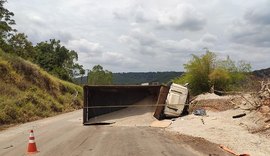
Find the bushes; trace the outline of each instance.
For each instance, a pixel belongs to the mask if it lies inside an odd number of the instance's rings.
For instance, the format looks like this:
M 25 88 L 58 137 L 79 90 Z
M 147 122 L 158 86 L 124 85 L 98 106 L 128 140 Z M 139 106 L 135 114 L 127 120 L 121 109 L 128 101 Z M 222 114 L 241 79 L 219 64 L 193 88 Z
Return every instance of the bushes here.
M 220 90 L 225 90 L 229 88 L 227 88 L 229 83 L 230 83 L 230 73 L 227 71 L 221 68 L 216 68 L 218 69 L 214 69 L 209 75 L 209 79 L 211 83 L 211 85 L 214 85 L 215 89 Z
M 210 91 L 211 87 L 213 87 L 217 90 L 225 91 L 234 89 L 240 86 L 245 79 L 247 74 L 251 71 L 251 65 L 243 61 L 239 61 L 238 65 L 228 57 L 224 60 L 217 60 L 214 53 L 207 50 L 204 55 L 200 56 L 193 55 L 192 59 L 186 64 L 184 64 L 184 68 L 186 69 L 186 73 L 181 77 L 174 80 L 175 83 L 179 83 L 181 84 L 188 83 L 191 90 L 192 94 L 196 95 L 201 93 Z

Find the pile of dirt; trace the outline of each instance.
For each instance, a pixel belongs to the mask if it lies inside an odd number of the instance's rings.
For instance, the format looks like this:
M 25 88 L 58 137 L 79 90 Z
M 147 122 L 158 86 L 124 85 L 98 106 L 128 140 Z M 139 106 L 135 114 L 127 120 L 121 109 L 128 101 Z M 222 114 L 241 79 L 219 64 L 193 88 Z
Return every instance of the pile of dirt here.
M 261 105 L 260 110 L 260 112 L 264 114 L 267 118 L 270 118 L 270 81 L 268 80 L 267 82 L 263 81 L 261 81 L 261 88 L 259 92 L 257 94 L 258 96 L 261 100 L 260 107 Z
M 196 97 L 195 100 L 196 101 L 209 100 L 220 99 L 218 100 L 223 99 L 229 99 L 232 97 L 230 96 L 220 96 L 213 93 L 204 93 L 206 94 L 201 94 Z
M 265 103 L 259 108 L 259 111 L 265 115 L 265 116 L 270 118 L 270 105 L 269 107 L 268 103 L 269 102 Z
M 246 125 L 251 133 L 262 133 L 268 135 L 266 136 L 270 135 L 270 132 L 268 132 L 270 122 L 270 102 L 269 98 L 263 97 L 262 99 L 262 94 L 259 93 L 246 93 L 235 95 L 223 96 L 219 96 L 214 94 L 206 93 L 208 94 L 203 94 L 198 96 L 190 105 L 189 111 L 191 115 L 191 113 L 198 109 L 205 109 L 206 111 L 219 112 L 225 111 L 228 110 L 237 110 L 248 111 L 248 113 L 253 113 L 256 121 L 255 124 L 250 124 Z
M 202 94 L 196 97 L 190 104 L 189 111 L 190 113 L 197 109 L 202 109 L 202 108 L 207 110 L 216 111 L 223 111 L 228 110 L 234 108 L 234 104 L 231 101 L 237 97 L 233 96 L 219 96 L 213 93 L 205 93 L 207 94 Z

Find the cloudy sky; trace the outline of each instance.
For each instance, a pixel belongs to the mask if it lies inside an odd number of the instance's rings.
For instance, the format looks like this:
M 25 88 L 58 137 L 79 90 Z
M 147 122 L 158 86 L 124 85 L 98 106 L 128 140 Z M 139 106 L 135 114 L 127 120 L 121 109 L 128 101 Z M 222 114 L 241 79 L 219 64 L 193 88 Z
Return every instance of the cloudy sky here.
M 217 53 L 220 58 L 226 57 L 228 55 L 235 60 L 245 60 L 252 64 L 253 69 L 270 68 L 270 0 L 209 0 L 205 1 L 199 0 L 75 0 L 9 0 L 6 7 L 15 14 L 16 27 L 19 32 L 24 32 L 34 44 L 43 41 L 53 38 L 61 40 L 63 45 L 78 52 L 79 56 L 79 63 L 84 65 L 85 69 L 91 69 L 93 65 L 100 64 L 105 68 L 114 72 L 143 71 L 183 71 L 183 64 L 187 62 L 191 58 L 191 54 L 202 55 L 205 51 L 205 47 Z

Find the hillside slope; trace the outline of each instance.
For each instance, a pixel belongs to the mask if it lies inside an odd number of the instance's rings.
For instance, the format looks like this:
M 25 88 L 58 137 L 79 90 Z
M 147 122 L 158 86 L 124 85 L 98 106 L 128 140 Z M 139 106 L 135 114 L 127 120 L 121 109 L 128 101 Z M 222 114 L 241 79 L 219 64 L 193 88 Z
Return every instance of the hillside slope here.
M 52 76 L 46 72 L 36 65 L 17 57 L 7 54 L 0 50 L 0 126 L 5 124 L 20 123 L 26 122 L 34 120 L 41 118 L 52 116 L 58 114 L 62 112 L 66 112 L 74 110 L 82 107 L 82 87 L 73 84 L 68 82 L 63 81 L 57 78 Z
M 266 69 L 257 70 L 253 71 L 253 74 L 258 77 L 261 78 L 270 78 L 270 68 L 266 68 Z

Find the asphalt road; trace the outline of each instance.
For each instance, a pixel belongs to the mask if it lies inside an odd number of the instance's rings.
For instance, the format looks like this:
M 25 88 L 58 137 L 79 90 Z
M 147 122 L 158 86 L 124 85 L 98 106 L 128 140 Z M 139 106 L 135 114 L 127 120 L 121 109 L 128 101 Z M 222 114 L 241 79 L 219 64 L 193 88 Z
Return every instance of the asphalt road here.
M 148 156 L 152 155 L 159 156 L 182 156 L 205 155 L 210 155 L 197 151 L 201 151 L 205 150 L 200 147 L 196 151 L 196 147 L 191 148 L 188 144 L 180 141 L 173 136 L 166 133 L 169 133 L 160 128 L 154 128 L 147 126 L 133 125 L 123 126 L 119 125 L 115 126 L 111 125 L 107 126 L 82 126 L 82 110 L 72 112 L 45 119 L 16 126 L 0 132 L 0 155 L 15 156 L 27 155 L 26 149 L 28 144 L 29 130 L 32 129 L 34 130 L 36 144 L 39 151 L 36 155 L 53 156 L 61 156 L 59 155 L 68 156 L 79 156 L 83 155 L 92 156 Z

